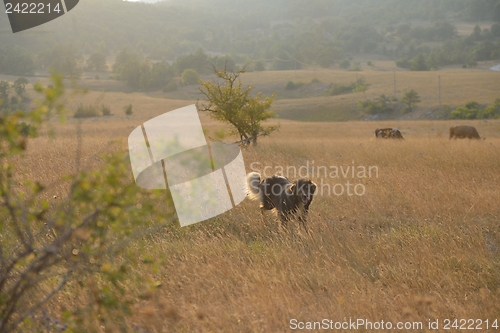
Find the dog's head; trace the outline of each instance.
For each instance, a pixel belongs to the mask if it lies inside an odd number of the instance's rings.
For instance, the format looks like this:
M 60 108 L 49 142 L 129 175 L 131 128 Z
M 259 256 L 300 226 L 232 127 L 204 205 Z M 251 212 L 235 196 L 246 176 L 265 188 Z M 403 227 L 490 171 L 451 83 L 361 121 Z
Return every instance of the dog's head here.
M 310 180 L 305 179 L 302 179 L 298 180 L 292 185 L 291 190 L 304 205 L 307 205 L 311 203 L 315 192 L 317 187 L 315 183 Z

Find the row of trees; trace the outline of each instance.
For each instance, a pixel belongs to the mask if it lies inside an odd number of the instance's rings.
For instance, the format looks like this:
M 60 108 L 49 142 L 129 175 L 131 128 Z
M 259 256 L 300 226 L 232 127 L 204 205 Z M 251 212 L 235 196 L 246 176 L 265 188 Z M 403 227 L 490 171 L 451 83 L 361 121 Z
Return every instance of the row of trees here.
M 35 61 L 32 55 L 24 48 L 20 46 L 14 45 L 4 45 L 0 44 L 0 73 L 11 75 L 30 75 L 34 73 L 36 69 Z
M 391 98 L 383 94 L 374 100 L 363 100 L 358 102 L 358 106 L 362 109 L 365 114 L 372 115 L 395 112 L 408 113 L 413 111 L 421 101 L 420 95 L 413 89 L 405 92 L 402 98 L 399 101 L 396 97 Z
M 475 42 L 470 39 L 454 39 L 446 42 L 442 45 L 433 49 L 427 48 L 423 48 L 417 49 L 418 53 L 412 57 L 407 57 L 399 59 L 396 63 L 397 67 L 412 69 L 410 70 L 422 71 L 434 69 L 447 65 L 456 64 L 473 67 L 477 65 L 477 61 L 494 60 L 500 60 L 500 42 L 483 41 L 479 42 Z
M 230 55 L 214 56 L 208 56 L 202 49 L 198 49 L 196 52 L 178 57 L 174 62 L 170 64 L 166 61 L 154 62 L 127 48 L 123 48 L 117 55 L 112 69 L 114 73 L 111 77 L 112 78 L 126 82 L 131 88 L 144 90 L 153 89 L 162 89 L 165 91 L 175 90 L 178 83 L 187 84 L 197 84 L 200 75 L 212 73 L 214 68 L 224 68 L 229 72 L 237 71 L 237 66 L 235 61 Z M 262 62 L 255 62 L 241 65 L 247 69 L 256 70 L 266 70 Z M 182 80 L 174 79 L 178 77 Z
M 153 6 L 138 3 L 132 4 L 108 0 L 98 4 L 94 1 L 90 1 L 81 7 L 80 18 L 89 19 L 78 23 L 86 27 L 71 36 L 71 44 L 80 45 L 78 49 L 68 43 L 55 44 L 52 39 L 44 42 L 44 35 L 37 35 L 38 40 L 33 42 L 28 34 L 17 40 L 25 47 L 12 47 L 12 42 L 4 43 L 5 36 L 0 35 L 0 73 L 24 75 L 32 74 L 36 69 L 54 68 L 68 76 L 78 77 L 83 70 L 100 71 L 107 69 L 106 58 L 114 52 L 118 54 L 124 45 L 129 45 L 140 54 L 145 55 L 154 62 L 167 60 L 176 62 L 178 75 L 189 67 L 201 74 L 210 72 L 210 66 L 200 65 L 207 61 L 208 55 L 200 49 L 233 55 L 219 58 L 230 68 L 232 62 L 245 63 L 244 59 L 238 59 L 241 55 L 253 59 L 273 59 L 272 68 L 277 70 L 298 69 L 304 63 L 328 67 L 340 63 L 354 53 L 381 53 L 396 59 L 401 57 L 398 66 L 420 70 L 434 68 L 450 63 L 466 63 L 470 60 L 496 59 L 498 46 L 487 55 L 477 55 L 484 47 L 473 44 L 488 41 L 494 44 L 500 37 L 500 24 L 493 24 L 490 29 L 481 30 L 478 26 L 469 38 L 456 38 L 456 28 L 450 23 L 439 19 L 430 27 L 413 27 L 407 23 L 399 24 L 393 20 L 380 20 L 397 8 L 398 19 L 405 16 L 406 10 L 424 11 L 424 5 L 394 4 L 395 8 L 383 7 L 393 0 L 380 0 L 364 4 L 370 8 L 385 8 L 383 13 L 379 10 L 373 11 L 362 20 L 348 20 L 349 15 L 356 17 L 367 9 L 357 7 L 340 0 L 337 6 L 344 9 L 344 19 L 327 18 L 319 22 L 307 18 L 271 25 L 269 14 L 258 16 L 252 9 L 244 19 L 239 6 L 228 6 L 227 13 L 238 13 L 239 21 L 235 19 L 207 21 L 214 9 L 208 11 L 203 19 L 191 11 L 189 6 L 181 10 L 172 3 Z M 115 29 L 120 26 L 123 35 L 131 26 L 124 26 L 117 16 L 125 18 L 133 13 L 133 8 L 136 12 L 135 19 L 128 19 L 137 23 L 140 17 L 145 17 L 145 27 L 154 22 L 165 29 L 163 34 L 156 35 L 157 28 L 146 30 L 142 26 L 134 27 L 133 39 L 123 40 Z M 459 6 L 446 0 L 427 2 L 427 7 L 452 8 L 458 11 L 466 11 L 475 6 L 465 0 Z M 462 47 L 455 48 L 460 54 L 430 47 L 424 43 L 432 41 L 444 41 L 452 44 L 459 39 Z M 64 18 L 54 23 L 57 27 L 55 34 L 74 32 Z M 187 15 L 186 23 L 177 19 L 157 21 L 160 12 L 171 18 L 177 10 Z M 490 8 L 489 13 L 495 13 L 499 6 L 488 0 L 477 0 L 481 8 Z M 426 58 L 424 65 L 411 66 L 409 62 L 422 53 Z M 279 0 L 262 5 L 274 11 Z M 89 24 L 106 13 L 110 18 Z M 141 65 L 131 71 L 138 77 Z M 262 62 L 255 64 L 255 69 L 262 69 Z M 85 60 L 82 53 L 91 54 Z M 115 26 L 107 26 L 112 22 L 118 22 Z M 150 81 L 146 72 L 144 81 Z M 57 39 L 69 41 L 69 37 Z M 201 1 L 202 7 L 209 4 Z M 175 28 L 169 28 L 175 22 Z M 40 45 L 46 48 L 40 51 Z M 392 46 L 397 40 L 397 47 Z M 142 72 L 149 71 L 145 67 Z
M 450 113 L 449 117 L 452 119 L 485 119 L 500 118 L 500 98 L 497 98 L 492 104 L 488 105 L 481 105 L 477 102 L 473 101 L 467 103 L 463 106 L 458 107 Z
M 126 45 L 155 61 L 166 60 L 170 62 L 190 54 L 197 57 L 196 51 L 200 46 L 209 52 L 232 54 L 232 58 L 238 62 L 237 55 L 244 55 L 253 59 L 274 59 L 273 69 L 300 69 L 300 63 L 315 64 L 326 67 L 338 64 L 354 52 L 379 52 L 391 56 L 411 59 L 424 50 L 418 50 L 423 42 L 452 40 L 457 32 L 453 25 L 444 21 L 447 12 L 472 13 L 463 16 L 485 17 L 494 15 L 499 7 L 494 0 L 424 0 L 417 3 L 389 0 L 365 1 L 362 6 L 343 0 L 338 0 L 333 3 L 317 0 L 307 5 L 301 0 L 285 3 L 281 0 L 266 2 L 259 0 L 256 5 L 249 6 L 240 2 L 228 4 L 223 8 L 216 8 L 209 0 L 192 1 L 181 7 L 174 1 L 151 5 L 111 0 L 91 0 L 79 5 L 79 16 L 72 21 L 62 18 L 53 22 L 52 34 L 23 35 L 14 40 L 4 33 L 0 37 L 0 73 L 25 75 L 32 73 L 37 68 L 53 67 L 75 77 L 84 69 L 99 71 L 107 68 L 105 58 L 113 53 L 117 53 Z M 412 18 L 429 19 L 428 14 L 434 11 L 438 13 L 435 25 L 428 27 L 412 27 L 404 22 Z M 328 8 L 333 8 L 332 12 L 342 11 L 342 17 L 324 18 Z M 312 8 L 321 8 L 322 21 L 316 21 L 311 18 L 316 17 Z M 271 24 L 273 17 L 294 18 L 277 24 Z M 208 68 L 185 67 L 179 59 L 179 66 L 194 69 L 201 74 Z M 17 50 L 10 47 L 14 42 L 26 48 Z M 397 48 L 393 48 L 391 42 L 395 36 L 399 42 Z M 81 53 L 90 54 L 89 58 L 84 60 Z M 491 27 L 491 36 L 495 36 L 496 28 Z M 80 45 L 78 51 L 68 44 Z
M 46 49 L 34 55 L 25 48 L 17 45 L 0 45 L 0 73 L 12 75 L 33 75 L 36 70 L 54 70 L 61 73 L 69 77 L 78 77 L 82 74 L 83 70 L 98 71 L 102 71 L 107 69 L 105 54 L 98 52 L 91 54 L 86 61 L 80 50 L 75 47 L 71 44 L 57 44 L 52 47 Z
M 363 100 L 358 103 L 359 107 L 362 108 L 364 113 L 368 115 L 373 115 L 396 112 L 408 113 L 414 110 L 417 106 L 421 99 L 419 95 L 415 90 L 412 89 L 405 92 L 401 99 L 391 98 L 383 94 L 374 100 Z M 500 98 L 497 98 L 491 105 L 481 105 L 474 101 L 469 102 L 462 106 L 458 107 L 449 113 L 449 119 L 500 119 Z
M 26 93 L 26 86 L 29 82 L 26 78 L 22 77 L 16 79 L 12 84 L 7 81 L 0 81 L 0 109 L 3 113 L 8 112 L 14 111 L 18 109 L 24 109 L 24 104 L 22 103 L 29 101 L 29 99 Z
M 444 21 L 439 21 L 434 23 L 434 25 L 429 27 L 420 26 L 414 27 L 407 23 L 402 24 L 398 26 L 394 29 L 389 29 L 390 36 L 396 37 L 400 40 L 405 41 L 410 41 L 413 39 L 420 41 L 444 41 L 452 38 L 457 36 L 457 31 L 456 27 L 452 24 L 448 22 Z

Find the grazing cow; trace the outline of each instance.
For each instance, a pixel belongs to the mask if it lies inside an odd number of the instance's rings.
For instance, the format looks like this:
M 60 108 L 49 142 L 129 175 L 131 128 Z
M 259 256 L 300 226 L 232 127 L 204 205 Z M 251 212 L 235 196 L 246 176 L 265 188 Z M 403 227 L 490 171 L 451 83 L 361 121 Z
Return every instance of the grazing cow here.
M 376 129 L 375 132 L 375 136 L 378 138 L 385 138 L 404 139 L 399 129 L 395 128 L 384 128 L 382 129 Z
M 449 132 L 449 139 L 455 138 L 454 139 L 460 138 L 459 139 L 465 138 L 474 139 L 481 139 L 475 127 L 471 126 L 463 125 L 459 125 L 461 126 L 454 126 L 450 127 Z

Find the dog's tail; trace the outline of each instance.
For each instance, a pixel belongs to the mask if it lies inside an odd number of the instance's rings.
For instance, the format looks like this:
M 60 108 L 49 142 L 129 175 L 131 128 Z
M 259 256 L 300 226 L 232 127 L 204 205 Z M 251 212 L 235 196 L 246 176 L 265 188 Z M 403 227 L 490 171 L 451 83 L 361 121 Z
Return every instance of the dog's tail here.
M 256 172 L 252 172 L 247 175 L 247 184 L 248 194 L 250 198 L 254 200 L 259 198 L 260 196 L 261 191 L 259 186 L 261 178 L 260 174 Z

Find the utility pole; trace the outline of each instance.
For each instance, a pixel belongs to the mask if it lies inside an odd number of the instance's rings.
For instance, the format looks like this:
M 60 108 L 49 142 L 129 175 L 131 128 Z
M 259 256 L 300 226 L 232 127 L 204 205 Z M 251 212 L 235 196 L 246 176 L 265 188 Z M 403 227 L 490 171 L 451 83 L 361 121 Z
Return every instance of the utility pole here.
M 396 71 L 394 68 L 394 98 L 396 98 Z
M 440 76 L 438 76 L 438 96 L 439 106 L 441 106 L 441 89 L 440 80 Z

